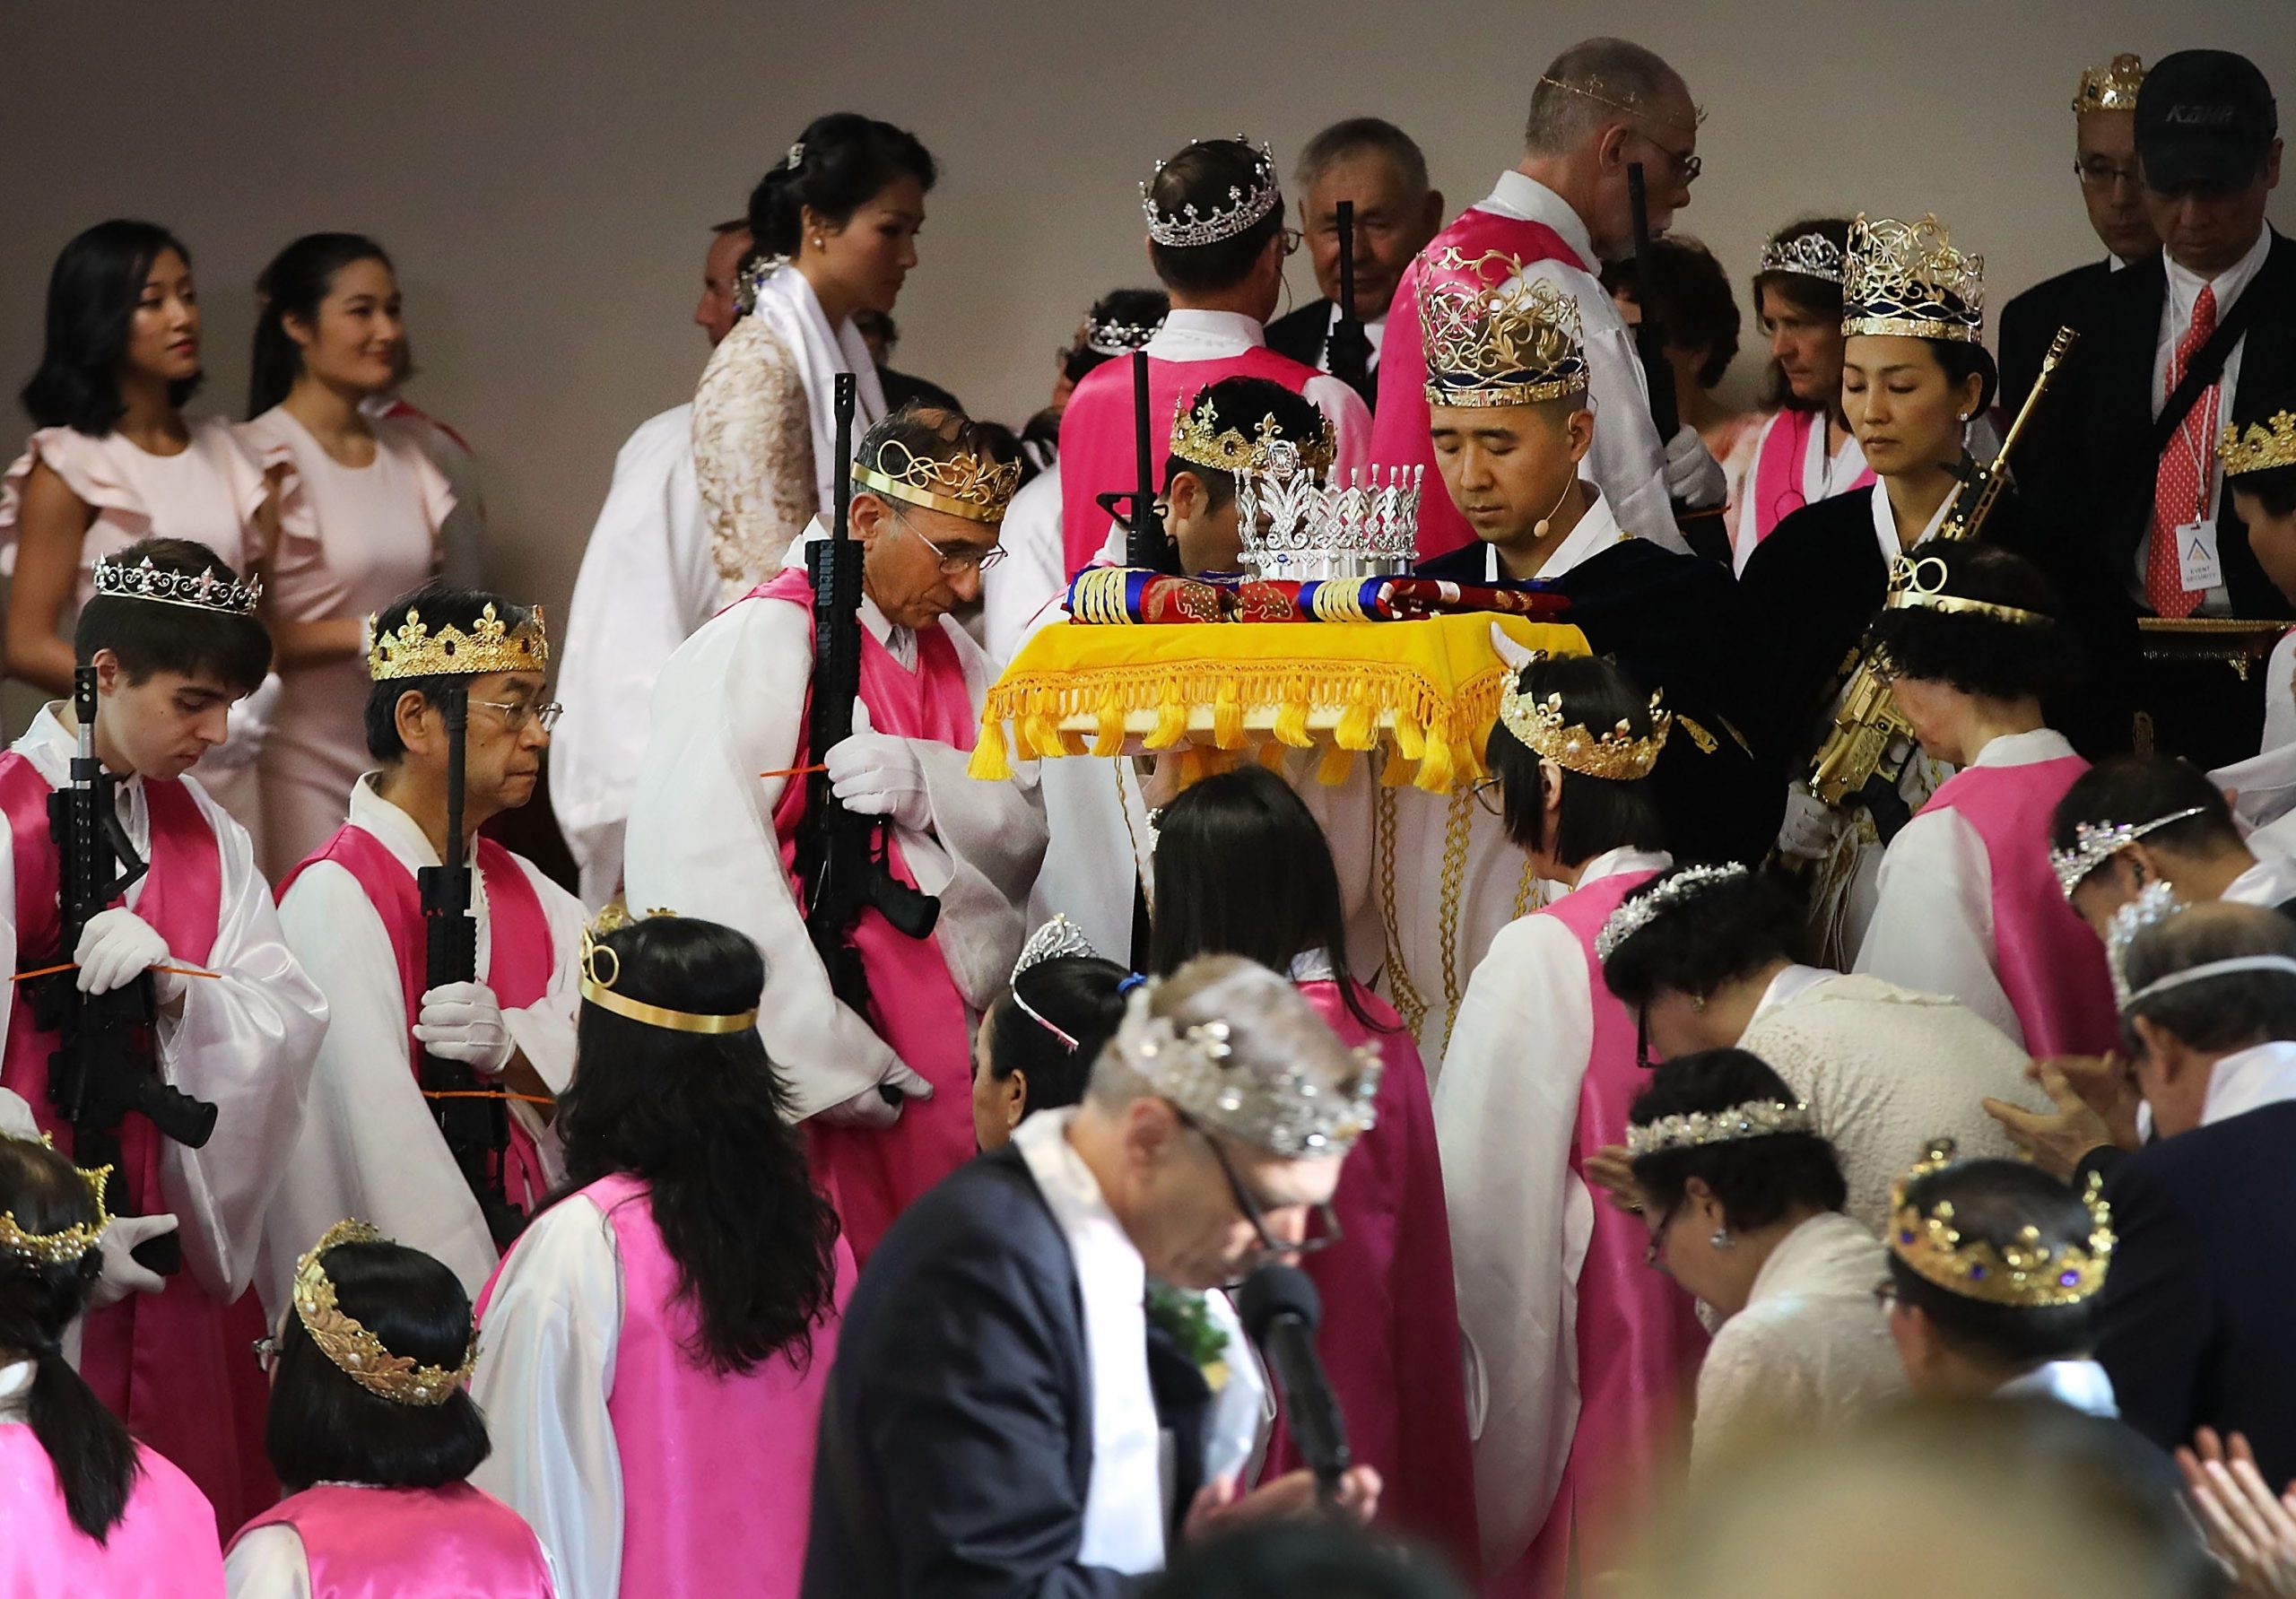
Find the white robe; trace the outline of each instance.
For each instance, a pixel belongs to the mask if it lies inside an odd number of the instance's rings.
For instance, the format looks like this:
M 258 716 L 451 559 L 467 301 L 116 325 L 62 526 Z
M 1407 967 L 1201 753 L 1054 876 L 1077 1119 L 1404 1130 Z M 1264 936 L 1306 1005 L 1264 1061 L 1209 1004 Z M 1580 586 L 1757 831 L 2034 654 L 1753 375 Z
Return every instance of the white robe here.
M 999 671 L 1009 663 L 1038 625 L 1041 615 L 1065 595 L 1068 579 L 1065 556 L 1060 468 L 1057 460 L 1013 496 L 1000 529 L 998 542 L 1006 558 L 981 573 L 982 620 L 986 649 Z
M 793 1116 L 799 1120 L 841 1103 L 883 1081 L 893 1058 L 890 1047 L 831 992 L 784 869 L 772 817 L 787 778 L 797 746 L 813 662 L 812 621 L 802 606 L 755 599 L 722 612 L 691 638 L 665 665 L 651 709 L 651 734 L 627 830 L 625 876 L 629 904 L 711 918 L 749 934 L 763 951 L 768 969 L 759 1031 L 791 1087 Z M 959 995 L 976 1015 L 1003 990 L 1025 934 L 1025 903 L 1044 852 L 1046 833 L 1033 763 L 1019 763 L 1013 781 L 986 784 L 967 776 L 967 752 L 916 740 L 934 822 L 931 831 L 898 829 L 899 843 L 921 890 L 943 900 L 935 935 Z M 975 717 L 993 674 L 984 654 L 951 618 L 938 621 L 961 664 Z M 861 621 L 903 665 L 914 667 L 918 640 L 864 598 Z M 802 541 L 787 558 L 802 562 Z M 806 536 L 823 536 L 817 520 Z
M 548 752 L 552 809 L 581 873 L 581 899 L 593 909 L 603 906 L 620 886 L 623 832 L 645 744 L 648 706 L 662 665 L 718 605 L 718 579 L 694 470 L 691 403 L 662 413 L 639 426 L 617 455 L 612 482 L 582 560 L 560 647 L 557 693 L 565 708 Z
M 265 1221 L 260 1289 L 270 1315 L 283 1308 L 296 1261 L 333 1222 L 352 1215 L 445 1263 L 474 1297 L 494 1271 L 500 1256 L 476 1201 L 444 1143 L 414 1077 L 397 958 L 382 920 L 352 873 L 333 861 L 318 861 L 301 871 L 278 912 L 288 941 L 326 996 L 334 1021 L 313 1072 L 309 1108 Z M 512 1040 L 553 1093 L 563 1091 L 572 1078 L 583 914 L 581 904 L 522 857 L 515 858 L 542 903 L 552 943 L 552 974 L 543 999 L 531 1006 L 502 1012 Z M 351 792 L 349 821 L 378 839 L 411 874 L 439 862 L 414 819 L 375 791 L 370 773 Z M 487 981 L 494 946 L 483 876 L 473 858 L 478 980 Z M 514 1101 L 510 1109 L 535 1137 L 548 1175 L 555 1181 L 557 1142 L 526 1105 Z
M 301 1120 L 311 1065 L 328 1024 L 326 1002 L 290 950 L 247 833 L 190 778 L 184 779 L 221 852 L 219 929 L 204 963 L 219 978 L 186 978 L 180 1015 L 160 1015 L 153 1030 L 160 1073 L 170 1085 L 217 1107 L 216 1131 L 199 1151 L 163 1139 L 161 1144 L 161 1198 L 179 1219 L 184 1264 L 204 1291 L 227 1305 L 244 1292 L 255 1271 L 261 1221 Z M 77 737 L 58 717 L 65 706 L 45 707 L 13 747 L 56 786 L 67 783 Z M 0 965 L 19 968 L 12 833 L 0 815 Z M 141 779 L 129 779 L 117 789 L 118 815 L 139 855 L 149 859 L 151 836 L 146 796 Z M 126 892 L 127 908 L 137 908 L 151 880 L 146 875 Z M 17 995 L 12 984 L 0 1000 L 0 1027 Z
M 2022 1047 L 2025 1042 L 2022 1029 L 1996 972 L 1989 859 L 1976 828 L 1956 810 L 1933 807 L 1914 817 L 1890 844 L 1881 865 L 1876 902 L 1853 969 L 1921 992 L 1951 995 L 1991 1022 Z M 2060 759 L 2074 753 L 2067 741 L 2053 729 L 2045 728 L 1993 738 L 1972 759 L 1970 767 L 2011 768 Z
M 1591 1238 L 1596 1197 L 1570 1166 L 1583 1082 L 1595 1039 L 1594 1000 L 1585 952 L 1574 934 L 1554 917 L 1526 916 L 1502 928 L 1472 976 L 1432 1101 L 1453 1245 L 1480 1525 L 1486 1566 L 1500 1569 L 1519 1557 L 1546 1520 L 1570 1454 L 1580 1404 L 1575 1332 L 1575 1290 Z M 1618 848 L 1587 861 L 1576 885 L 1581 890 L 1616 873 L 1665 870 L 1666 854 Z

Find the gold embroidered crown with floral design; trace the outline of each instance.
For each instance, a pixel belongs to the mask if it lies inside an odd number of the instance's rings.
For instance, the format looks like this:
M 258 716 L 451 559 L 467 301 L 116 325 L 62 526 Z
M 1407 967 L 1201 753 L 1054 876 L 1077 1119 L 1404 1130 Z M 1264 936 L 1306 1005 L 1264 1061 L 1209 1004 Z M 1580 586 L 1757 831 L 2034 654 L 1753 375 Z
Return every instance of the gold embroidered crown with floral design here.
M 479 675 L 491 673 L 541 672 L 547 668 L 549 655 L 543 608 L 536 604 L 515 629 L 506 625 L 490 601 L 467 633 L 452 622 L 434 630 L 422 620 L 418 608 L 410 608 L 401 626 L 390 632 L 378 632 L 379 616 L 370 614 L 366 621 L 369 673 L 373 682 L 438 675 Z
M 77 1169 L 96 1205 L 94 1221 L 41 1234 L 22 1229 L 13 1212 L 0 1212 L 0 1251 L 47 1264 L 68 1264 L 78 1261 L 100 1243 L 101 1234 L 112 1220 L 104 1197 L 113 1167 L 108 1164 L 95 1169 Z M 40 1143 L 52 1149 L 53 1139 L 43 1134 Z
M 1573 297 L 1550 282 L 1525 277 L 1518 258 L 1495 250 L 1470 259 L 1457 248 L 1445 248 L 1430 258 L 1421 282 L 1420 317 L 1426 370 L 1425 396 L 1431 405 L 1473 407 L 1536 404 L 1586 391 L 1589 378 L 1579 309 Z
M 335 1224 L 297 1264 L 291 1288 L 291 1301 L 304 1330 L 328 1360 L 361 1387 L 392 1403 L 422 1408 L 442 1405 L 469 1380 L 479 1353 L 479 1338 L 474 1322 L 462 1362 L 454 1369 L 422 1364 L 408 1357 L 392 1353 L 371 1331 L 339 1306 L 336 1289 L 325 1269 L 324 1256 L 341 1244 L 391 1242 L 370 1223 L 348 1218 Z
M 1943 1199 L 1925 1208 L 1910 1203 L 1907 1195 L 1913 1183 L 1954 1164 L 1954 1148 L 1950 1141 L 1941 1141 L 1893 1185 L 1887 1240 L 1892 1255 L 1922 1279 L 1959 1297 L 2015 1308 L 2040 1308 L 2080 1305 L 2102 1289 L 2116 1243 L 2109 1207 L 2101 1195 L 2101 1177 L 2092 1173 L 2082 1198 L 2092 1222 L 2087 1238 L 2053 1248 L 2042 1241 L 2038 1227 L 2025 1225 L 2014 1238 L 1998 1246 L 1989 1239 L 1968 1237 L 1960 1228 L 1952 1202 Z
M 1963 254 L 1952 247 L 1948 230 L 1932 213 L 1910 223 L 1886 218 L 1871 220 L 1862 212 L 1852 222 L 1845 259 L 1841 333 L 1981 342 L 1984 325 L 1982 256 Z
M 2284 410 L 2275 413 L 2266 422 L 2251 423 L 2244 431 L 2236 425 L 2225 427 L 2217 449 L 2228 478 L 2296 465 L 2296 414 Z
M 1510 683 L 1502 694 L 1499 720 L 1526 746 L 1571 772 L 1613 782 L 1648 778 L 1666 742 L 1673 720 L 1672 713 L 1661 708 L 1661 693 L 1653 692 L 1649 708 L 1652 732 L 1647 736 L 1635 736 L 1630 718 L 1621 717 L 1612 730 L 1597 734 L 1584 726 L 1566 721 L 1561 692 L 1550 692 L 1543 700 Z
M 243 581 L 228 581 L 210 567 L 196 573 L 160 568 L 147 556 L 134 567 L 117 560 L 98 559 L 91 570 L 92 593 L 101 596 L 131 598 L 207 611 L 228 616 L 247 617 L 254 615 L 263 593 L 260 579 L 251 576 Z
M 1000 524 L 1020 482 L 1021 468 L 1018 461 L 1000 463 L 961 449 L 945 461 L 918 455 L 897 439 L 887 439 L 877 448 L 874 462 L 857 458 L 851 468 L 852 482 L 872 491 L 907 503 L 986 524 Z
M 2104 110 L 2134 111 L 2146 73 L 2140 56 L 2126 53 L 2115 56 L 2108 66 L 2086 68 L 2083 74 L 2071 107 L 2076 113 Z
M 1271 473 L 1280 461 L 1292 467 L 1314 472 L 1327 468 L 1335 457 L 1335 436 L 1329 419 L 1319 414 L 1317 433 L 1305 439 L 1289 439 L 1273 413 L 1261 417 L 1248 439 L 1238 426 L 1222 427 L 1210 387 L 1199 391 L 1193 402 L 1183 400 L 1175 411 L 1169 442 L 1170 454 L 1182 460 L 1233 475 Z M 1292 453 L 1285 455 L 1276 447 L 1288 445 Z

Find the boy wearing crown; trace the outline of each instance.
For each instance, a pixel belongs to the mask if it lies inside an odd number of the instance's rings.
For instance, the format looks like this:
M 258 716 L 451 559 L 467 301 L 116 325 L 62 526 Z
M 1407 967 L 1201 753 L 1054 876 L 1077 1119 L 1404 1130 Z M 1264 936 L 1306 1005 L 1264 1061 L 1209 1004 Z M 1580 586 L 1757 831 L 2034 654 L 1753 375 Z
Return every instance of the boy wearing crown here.
M 57 1017 L 40 984 L 67 985 L 87 1000 L 142 987 L 149 1064 L 164 1082 L 214 1108 L 213 1132 L 196 1148 L 163 1136 L 145 1116 L 129 1111 L 117 1125 L 113 1208 L 121 1213 L 173 1212 L 181 1219 L 181 1272 L 140 1282 L 152 1290 L 90 1314 L 83 1328 L 81 1371 L 105 1403 L 201 1486 L 227 1529 L 263 1506 L 271 1490 L 260 1445 L 265 1387 L 244 1351 L 263 1329 L 262 1310 L 248 1292 L 262 1216 L 299 1124 L 310 1064 L 326 1024 L 326 1006 L 284 941 L 247 832 L 185 775 L 204 752 L 224 741 L 230 708 L 263 682 L 272 647 L 255 612 L 259 592 L 201 544 L 147 538 L 94 568 L 94 593 L 75 624 L 76 661 L 94 673 L 97 704 L 91 740 L 127 843 L 149 868 L 126 885 L 119 902 L 90 918 L 74 948 L 59 948 L 60 854 L 50 832 L 49 795 L 70 784 L 82 731 L 69 702 L 49 703 L 0 762 L 0 820 L 4 820 L 9 891 L 0 898 L 0 934 L 13 969 L 47 975 L 9 986 L 2 1087 L 22 1097 L 63 1149 L 82 1142 L 49 1099 L 50 1055 L 60 1047 Z
M 260 1282 L 268 1307 L 283 1305 L 295 1262 L 332 1221 L 353 1213 L 446 1263 L 474 1296 L 495 1270 L 500 1246 L 485 1208 L 498 1198 L 514 1212 L 529 1213 L 558 1178 L 545 1112 L 572 1077 L 582 906 L 535 865 L 479 833 L 484 822 L 530 800 L 558 707 L 542 702 L 549 655 L 542 614 L 500 595 L 431 585 L 396 602 L 372 619 L 365 740 L 378 766 L 353 786 L 345 825 L 280 884 L 280 917 L 289 942 L 326 995 L 333 1021 L 315 1068 L 304 1125 L 265 1221 Z M 448 823 L 449 698 L 457 689 L 466 697 L 460 847 L 472 870 L 470 913 L 475 921 L 475 979 L 429 986 L 420 873 L 441 864 Z M 480 1091 L 507 1095 L 507 1147 L 490 1160 L 483 1195 L 457 1163 L 422 1082 L 424 1055 L 469 1066 Z
M 1017 478 L 971 422 L 950 412 L 911 405 L 872 426 L 857 448 L 848 526 L 862 549 L 859 686 L 851 736 L 826 752 L 804 747 L 815 640 L 804 545 L 829 535 L 818 519 L 792 548 L 783 571 L 705 624 L 667 663 L 653 700 L 653 731 L 627 834 L 625 880 L 632 905 L 666 905 L 735 927 L 757 941 L 769 966 L 760 1030 L 790 1086 L 792 1118 L 807 1122 L 813 1169 L 837 1204 L 857 1258 L 864 1258 L 902 1208 L 972 1154 L 969 1042 L 978 1016 L 1003 988 L 1025 933 L 1024 907 L 1046 847 L 1045 821 L 1031 776 L 1014 783 L 976 783 L 965 772 L 994 667 L 948 613 L 978 594 L 980 568 L 997 558 L 996 533 Z M 793 872 L 812 773 L 818 769 L 848 812 L 885 819 L 885 863 L 896 884 L 939 899 L 938 919 L 921 938 L 901 932 L 872 905 L 849 931 L 871 996 L 866 1015 L 840 1000 L 808 934 Z

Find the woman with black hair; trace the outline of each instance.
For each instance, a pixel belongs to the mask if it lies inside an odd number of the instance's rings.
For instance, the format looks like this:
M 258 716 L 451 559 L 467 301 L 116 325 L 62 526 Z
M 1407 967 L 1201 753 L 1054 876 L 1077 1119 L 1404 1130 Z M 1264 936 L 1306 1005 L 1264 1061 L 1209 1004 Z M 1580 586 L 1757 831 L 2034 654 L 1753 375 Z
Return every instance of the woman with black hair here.
M 1388 1004 L 1347 973 L 1340 889 L 1326 837 L 1298 793 L 1266 768 L 1249 765 L 1199 781 L 1168 805 L 1155 839 L 1150 970 L 1166 976 L 1199 955 L 1238 954 L 1289 977 L 1345 1046 L 1375 1046 L 1383 1063 L 1373 1125 L 1343 1169 L 1332 1204 L 1338 1234 L 1314 1243 L 1301 1264 L 1317 1283 L 1326 1308 L 1317 1343 L 1347 1422 L 1355 1460 L 1374 1466 L 1387 1485 L 1381 1515 L 1471 1569 L 1478 1557 L 1468 1433 L 1459 1366 L 1458 1313 L 1439 1150 L 1423 1065 L 1412 1036 Z M 1270 1448 L 1271 1474 L 1306 1464 L 1288 1432 L 1280 1430 Z
M 399 382 L 405 334 L 396 271 L 379 245 L 360 234 L 320 233 L 301 237 L 279 252 L 259 275 L 248 417 L 237 433 L 279 488 L 279 541 L 267 577 L 267 610 L 283 687 L 261 760 L 264 867 L 276 880 L 326 841 L 340 823 L 345 796 L 369 764 L 361 728 L 369 686 L 363 656 L 363 619 L 437 573 L 442 526 L 456 500 L 446 479 L 424 451 L 418 424 L 402 418 L 372 418 L 363 407 Z
M 1880 867 L 1874 913 L 1854 968 L 1919 991 L 1953 995 L 2037 1056 L 2105 1055 L 2118 1044 L 2116 1013 L 2103 947 L 2071 908 L 2048 861 L 2051 811 L 2089 765 L 2044 718 L 2042 707 L 2078 683 L 2083 661 L 2056 587 L 2026 561 L 1984 542 L 1957 542 L 1901 561 L 1871 640 L 1887 664 L 1894 701 L 1928 759 L 1960 769 L 1890 843 Z
M 221 417 L 187 418 L 181 409 L 201 385 L 201 309 L 187 248 L 167 230 L 147 222 L 112 220 L 86 230 L 66 244 L 50 272 L 42 361 L 22 394 L 37 430 L 0 482 L 0 564 L 9 568 L 6 652 L 8 673 L 52 695 L 69 692 L 74 659 L 64 619 L 91 596 L 94 562 L 148 535 L 179 537 L 205 545 L 233 568 L 250 571 L 266 556 L 278 527 L 275 490 Z M 196 767 L 201 784 L 245 826 L 257 830 L 260 814 L 253 764 L 262 728 L 243 707 L 235 736 Z
M 103 1261 L 99 1238 L 109 1219 L 100 1198 L 102 1175 L 79 1172 L 62 1155 L 31 1140 L 0 1135 L 0 1592 L 100 1594 L 109 1599 L 222 1595 L 223 1580 L 213 1508 L 189 1479 L 169 1461 L 136 1442 L 78 1375 L 63 1351 L 68 1328 L 87 1306 Z
M 1900 1395 L 1907 1385 L 1873 1293 L 1883 1273 L 1883 1248 L 1866 1228 L 1842 1212 L 1846 1186 L 1831 1146 L 1816 1133 L 1813 1113 L 1761 1058 L 1726 1048 L 1659 1064 L 1632 1106 L 1627 1143 L 1650 1264 L 1723 1319 L 1698 1373 L 1692 1466 L 1700 1471 L 1744 1444 L 1850 1421 Z
M 816 1421 L 854 1269 L 829 1202 L 813 1186 L 800 1135 L 786 1118 L 786 1091 L 755 1029 L 765 963 L 750 939 L 717 923 L 659 913 L 596 936 L 586 956 L 577 1073 L 555 1121 L 564 1143 L 570 1188 L 520 1236 L 480 1304 L 483 1349 L 473 1392 L 490 1418 L 496 1449 L 475 1478 L 528 1518 L 550 1552 L 567 1595 L 592 1599 L 639 1593 L 796 1595 L 806 1539 Z
M 289 1308 L 257 1352 L 273 1374 L 265 1442 L 272 1465 L 291 1496 L 249 1522 L 234 1538 L 224 1565 L 230 1599 L 299 1599 L 353 1593 L 422 1597 L 481 1592 L 497 1599 L 552 1599 L 560 1590 L 537 1535 L 516 1512 L 466 1481 L 490 1451 L 486 1421 L 465 1388 L 478 1350 L 470 1301 L 452 1271 L 433 1257 L 386 1238 L 369 1223 L 347 1220 L 331 1228 L 296 1264 Z
M 1438 1084 L 1435 1107 L 1458 1282 L 1485 1567 L 1535 1592 L 1557 1592 L 1566 1569 L 1608 1558 L 1614 1528 L 1657 1483 L 1705 1335 L 1688 1304 L 1641 1269 L 1643 1240 L 1632 1220 L 1596 1198 L 1582 1169 L 1603 1147 L 1623 1143 L 1628 1106 L 1638 1085 L 1636 1019 L 1601 986 L 1596 938 L 1625 894 L 1671 865 L 1651 778 L 1672 720 L 1617 667 L 1596 656 L 1534 657 L 1503 697 L 1476 801 L 1498 813 L 1537 877 L 1566 887 L 1559 899 L 1504 926 L 1470 979 Z
M 1056 916 L 1024 943 L 1006 992 L 990 1004 L 977 1033 L 972 1070 L 972 1110 L 977 1143 L 984 1152 L 1004 1148 L 1016 1125 L 1035 1111 L 1074 1105 L 1081 1099 L 1095 1060 L 1121 1021 L 1129 989 L 1138 981 L 1120 965 L 1100 957 L 1082 933 L 1064 916 Z
M 877 371 L 853 317 L 862 310 L 890 312 L 918 256 L 916 242 L 938 166 L 914 134 L 883 122 L 847 111 L 815 117 L 751 192 L 748 218 L 752 248 L 736 296 L 742 317 L 711 354 L 694 399 L 692 431 L 697 477 L 726 603 L 777 572 L 787 548 L 813 518 L 831 515 L 835 475 L 846 467 L 835 450 L 834 379 L 844 373 L 856 378 L 856 439 L 889 412 Z

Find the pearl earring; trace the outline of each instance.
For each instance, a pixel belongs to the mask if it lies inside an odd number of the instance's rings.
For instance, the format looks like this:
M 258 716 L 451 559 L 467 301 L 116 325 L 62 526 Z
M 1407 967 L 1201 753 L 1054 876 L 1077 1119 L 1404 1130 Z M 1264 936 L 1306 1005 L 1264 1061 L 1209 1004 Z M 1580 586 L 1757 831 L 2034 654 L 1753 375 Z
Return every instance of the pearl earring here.
M 1959 419 L 1961 422 L 1966 423 L 1970 420 L 1973 413 L 1966 412 L 1959 413 Z
M 1718 1251 L 1727 1250 L 1735 1247 L 1736 1241 L 1726 1227 L 1718 1228 L 1711 1236 L 1709 1241 L 1712 1247 Z
M 812 242 L 814 248 L 818 249 L 824 248 L 824 240 L 822 236 L 816 234 L 813 236 Z

